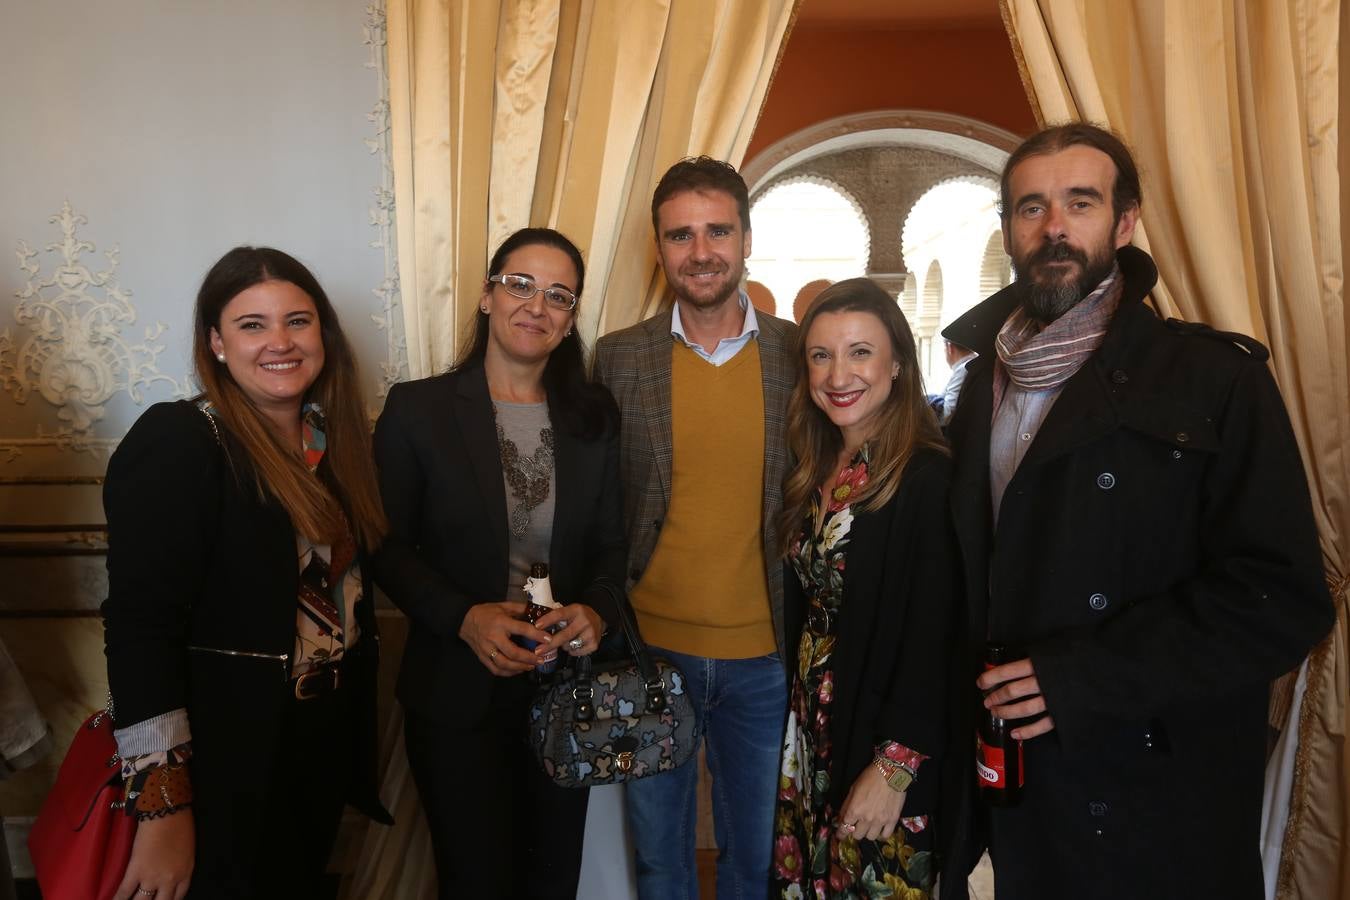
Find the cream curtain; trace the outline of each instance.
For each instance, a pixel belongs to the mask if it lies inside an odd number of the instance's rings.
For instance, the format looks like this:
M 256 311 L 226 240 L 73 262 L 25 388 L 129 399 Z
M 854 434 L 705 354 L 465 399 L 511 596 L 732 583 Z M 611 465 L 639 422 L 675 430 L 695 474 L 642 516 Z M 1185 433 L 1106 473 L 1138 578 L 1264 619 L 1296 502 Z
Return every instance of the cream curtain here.
M 706 154 L 740 165 L 799 0 L 387 0 L 391 129 L 401 282 L 410 373 L 416 379 L 449 367 L 476 306 L 490 252 L 508 233 L 527 225 L 556 227 L 582 249 L 589 270 L 577 328 L 588 343 L 606 331 L 633 323 L 656 309 L 665 295 L 650 226 L 650 193 L 667 167 L 683 156 Z M 383 794 L 399 822 L 394 829 L 373 828 L 363 847 L 347 896 L 373 900 L 429 897 L 430 854 L 395 717 L 385 741 L 388 765 Z
M 1346 735 L 1347 665 L 1346 575 L 1350 564 L 1350 417 L 1346 321 L 1343 304 L 1342 194 L 1338 140 L 1340 0 L 1242 0 L 1238 2 L 1178 0 L 1001 0 L 1002 14 L 1038 118 L 1045 124 L 1077 119 L 1107 124 L 1128 138 L 1144 176 L 1143 234 L 1135 241 L 1154 255 L 1162 280 L 1155 297 L 1164 311 L 1256 336 L 1272 348 L 1272 368 L 1290 411 L 1309 477 L 1329 580 L 1338 606 L 1338 621 L 1330 637 L 1311 654 L 1292 692 L 1297 704 L 1284 704 L 1289 724 L 1268 785 L 1271 821 L 1287 820 L 1277 869 L 1267 872 L 1269 887 L 1290 900 L 1350 900 L 1350 798 Z
M 579 324 L 584 339 L 636 321 L 660 302 L 663 293 L 649 224 L 650 191 L 666 168 L 682 156 L 704 153 L 739 163 L 750 138 L 798 0 L 438 0 L 388 0 L 388 29 L 391 119 L 401 277 L 410 372 L 416 378 L 442 370 L 452 362 L 463 325 L 473 313 L 490 250 L 514 229 L 527 225 L 549 225 L 569 235 L 582 248 L 589 269 Z

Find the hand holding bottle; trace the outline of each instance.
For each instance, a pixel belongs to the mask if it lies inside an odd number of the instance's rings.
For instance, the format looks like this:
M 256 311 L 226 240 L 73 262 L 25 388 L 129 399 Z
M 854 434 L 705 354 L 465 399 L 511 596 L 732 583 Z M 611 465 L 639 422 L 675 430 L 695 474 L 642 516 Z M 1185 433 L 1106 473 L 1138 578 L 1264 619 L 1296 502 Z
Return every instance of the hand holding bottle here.
M 977 686 L 986 693 L 982 705 L 1003 720 L 1017 720 L 1040 716 L 1036 721 L 1016 726 L 1010 735 L 1017 740 L 1027 740 L 1054 730 L 1054 721 L 1049 714 L 1030 659 L 1024 658 L 987 669 L 977 680 Z

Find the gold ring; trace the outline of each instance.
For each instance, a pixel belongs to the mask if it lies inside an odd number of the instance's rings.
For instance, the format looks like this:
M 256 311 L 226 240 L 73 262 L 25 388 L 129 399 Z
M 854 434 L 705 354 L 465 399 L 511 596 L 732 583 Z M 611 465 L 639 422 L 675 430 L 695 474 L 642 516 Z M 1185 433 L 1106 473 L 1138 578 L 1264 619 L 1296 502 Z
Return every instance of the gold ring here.
M 498 649 L 494 648 L 489 655 L 489 660 L 494 660 L 498 654 Z

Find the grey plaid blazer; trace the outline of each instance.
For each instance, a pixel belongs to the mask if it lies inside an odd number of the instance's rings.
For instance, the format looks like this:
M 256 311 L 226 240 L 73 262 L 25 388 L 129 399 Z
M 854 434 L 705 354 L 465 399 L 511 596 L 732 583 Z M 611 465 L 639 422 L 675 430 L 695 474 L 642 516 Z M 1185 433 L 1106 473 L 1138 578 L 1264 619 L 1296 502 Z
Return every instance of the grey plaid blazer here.
M 601 337 L 596 346 L 592 374 L 612 391 L 621 411 L 621 476 L 623 481 L 625 521 L 629 550 L 628 585 L 629 589 L 641 576 L 654 550 L 670 500 L 672 461 L 671 366 L 672 342 L 671 313 L 667 310 L 630 327 Z M 786 667 L 796 654 L 787 652 L 787 625 L 784 612 L 782 561 L 778 553 L 775 520 L 782 504 L 782 482 L 789 462 L 785 438 L 786 406 L 796 377 L 795 354 L 797 326 L 757 310 L 765 415 L 765 464 L 763 478 L 763 530 L 767 585 L 778 652 Z

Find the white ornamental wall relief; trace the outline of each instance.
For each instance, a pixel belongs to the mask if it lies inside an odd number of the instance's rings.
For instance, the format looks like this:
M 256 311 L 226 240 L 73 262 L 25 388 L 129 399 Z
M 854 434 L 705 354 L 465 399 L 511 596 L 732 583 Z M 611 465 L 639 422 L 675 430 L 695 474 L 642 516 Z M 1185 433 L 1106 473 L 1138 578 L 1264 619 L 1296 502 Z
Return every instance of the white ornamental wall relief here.
M 118 248 L 103 252 L 103 262 L 85 262 L 85 257 L 97 252 L 94 243 L 80 239 L 76 231 L 88 221 L 65 202 L 60 213 L 48 219 L 60 228 L 61 239 L 42 248 L 52 268 L 44 275 L 41 254 L 20 240 L 16 252 L 26 283 L 15 295 L 18 301 L 13 314 L 20 331 L 14 335 L 8 327 L 0 335 L 0 386 L 22 405 L 35 393 L 56 409 L 60 425 L 55 433 L 38 429 L 39 437 L 65 449 L 90 449 L 95 424 L 105 416 L 104 404 L 123 391 L 136 403 L 143 403 L 143 388 L 162 382 L 176 398 L 189 395 L 189 385 L 158 371 L 158 356 L 165 349 L 159 338 L 167 328 L 162 322 L 146 327 L 140 342 L 132 343 L 122 334 L 138 317 L 129 291 L 117 284 Z

